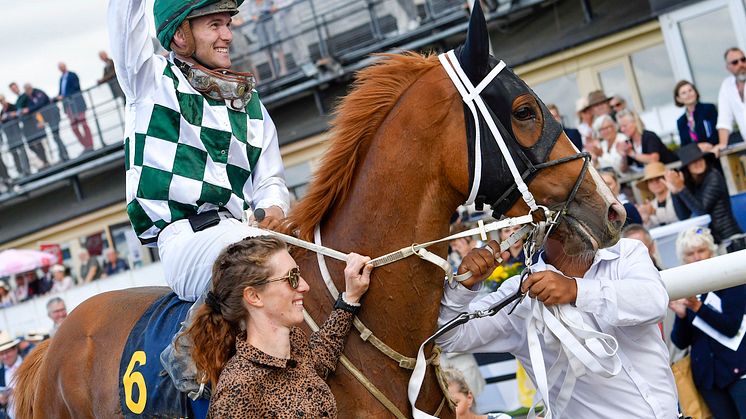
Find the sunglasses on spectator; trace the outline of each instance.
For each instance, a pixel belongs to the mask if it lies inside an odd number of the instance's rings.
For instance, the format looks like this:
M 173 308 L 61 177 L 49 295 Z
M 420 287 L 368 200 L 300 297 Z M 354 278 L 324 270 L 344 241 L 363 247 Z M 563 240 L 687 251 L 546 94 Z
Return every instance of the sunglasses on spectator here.
M 300 271 L 299 267 L 295 267 L 289 270 L 287 275 L 281 277 L 273 278 L 267 280 L 263 283 L 265 284 L 273 282 L 282 281 L 287 280 L 289 284 L 293 289 L 297 289 L 299 284 L 300 276 Z
M 742 56 L 742 57 L 729 61 L 729 64 L 734 66 L 740 63 L 746 63 L 746 57 Z
M 619 102 L 615 103 L 611 103 L 610 105 L 611 107 L 617 109 L 615 108 L 619 108 L 623 106 L 622 103 L 618 103 Z

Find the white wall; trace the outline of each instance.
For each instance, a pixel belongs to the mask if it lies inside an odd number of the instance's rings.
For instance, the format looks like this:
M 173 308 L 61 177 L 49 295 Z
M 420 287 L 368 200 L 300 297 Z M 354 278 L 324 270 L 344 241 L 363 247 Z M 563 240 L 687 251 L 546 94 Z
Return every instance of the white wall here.
M 61 297 L 65 302 L 69 312 L 86 299 L 103 292 L 136 287 L 153 286 L 167 286 L 160 262 L 98 280 L 88 284 L 76 286 L 69 290 L 58 294 L 49 294 L 9 307 L 0 309 L 0 330 L 6 331 L 12 336 L 20 336 L 30 331 L 49 331 L 52 326 L 52 321 L 47 317 L 46 304 L 52 297 Z

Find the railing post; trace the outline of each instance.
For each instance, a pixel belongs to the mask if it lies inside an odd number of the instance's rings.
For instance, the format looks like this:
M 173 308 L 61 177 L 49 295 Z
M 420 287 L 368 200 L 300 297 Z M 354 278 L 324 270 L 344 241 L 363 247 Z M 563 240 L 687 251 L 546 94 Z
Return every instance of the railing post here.
M 87 92 L 89 98 L 89 102 L 91 105 L 91 110 L 93 114 L 95 124 L 99 139 L 101 143 L 101 148 L 106 146 L 98 119 L 96 111 L 96 107 L 92 97 L 91 92 L 92 88 L 85 91 Z
M 374 39 L 383 39 L 383 35 L 380 26 L 375 9 L 375 5 L 376 1 L 374 0 L 366 0 L 367 6 L 369 11 L 370 19 L 371 31 Z
M 316 12 L 313 0 L 307 0 L 309 4 L 311 11 L 314 23 L 314 27 L 317 33 L 319 41 L 319 50 L 321 58 L 329 57 L 329 50 L 327 45 L 326 40 L 323 36 L 321 30 L 321 25 L 319 21 L 318 16 Z

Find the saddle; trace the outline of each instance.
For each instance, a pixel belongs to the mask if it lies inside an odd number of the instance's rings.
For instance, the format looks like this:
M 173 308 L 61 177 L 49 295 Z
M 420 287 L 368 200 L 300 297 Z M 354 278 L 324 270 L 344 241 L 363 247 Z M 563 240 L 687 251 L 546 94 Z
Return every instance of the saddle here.
M 160 363 L 160 354 L 171 342 L 187 315 L 192 303 L 180 300 L 175 293 L 170 292 L 157 299 L 143 314 L 132 329 L 127 339 L 120 362 L 119 375 L 119 390 L 122 413 L 125 418 L 145 417 L 156 418 L 196 418 L 201 419 L 206 417 L 209 401 L 202 399 L 193 402 L 185 393 L 178 391 Z

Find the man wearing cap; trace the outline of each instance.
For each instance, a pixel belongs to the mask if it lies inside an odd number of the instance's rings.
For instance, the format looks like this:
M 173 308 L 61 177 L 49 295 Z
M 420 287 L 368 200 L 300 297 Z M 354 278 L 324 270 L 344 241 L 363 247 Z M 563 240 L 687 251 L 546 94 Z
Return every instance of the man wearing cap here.
M 197 301 L 209 284 L 213 262 L 224 246 L 263 232 L 244 223 L 246 209 L 264 208 L 266 216 L 259 225 L 266 228 L 275 228 L 288 211 L 289 199 L 275 126 L 256 92 L 252 74 L 229 71 L 231 64 L 229 49 L 232 40 L 231 21 L 243 0 L 156 0 L 154 4 L 155 27 L 159 41 L 171 53 L 165 57 L 155 54 L 149 39 L 145 0 L 111 0 L 109 8 L 109 27 L 112 55 L 120 85 L 126 96 L 127 121 L 125 133 L 127 211 L 134 230 L 143 244 L 158 247 L 167 282 L 182 300 Z
M 601 90 L 596 90 L 589 93 L 588 98 L 588 107 L 593 115 L 594 119 L 600 116 L 605 115 L 610 115 L 613 119 L 614 115 L 611 106 L 610 107 L 609 102 L 612 98 L 607 97 L 605 93 Z
M 19 354 L 18 345 L 21 340 L 11 337 L 7 332 L 1 331 L 0 336 L 0 405 L 6 408 L 8 418 L 14 418 L 14 408 L 11 393 L 13 383 L 13 379 L 22 362 L 22 358 Z
M 744 86 L 746 83 L 746 57 L 741 49 L 736 47 L 731 47 L 725 53 L 726 68 L 731 74 L 722 82 L 718 96 L 718 115 L 716 127 L 718 130 L 719 143 L 711 148 L 709 151 L 718 156 L 720 151 L 724 149 L 728 146 L 729 137 L 733 129 L 734 122 L 737 124 L 742 134 L 746 131 L 746 104 L 744 101 Z

